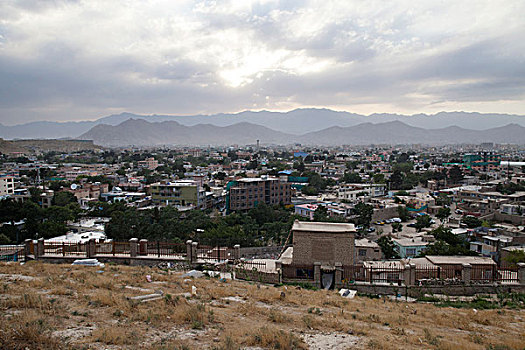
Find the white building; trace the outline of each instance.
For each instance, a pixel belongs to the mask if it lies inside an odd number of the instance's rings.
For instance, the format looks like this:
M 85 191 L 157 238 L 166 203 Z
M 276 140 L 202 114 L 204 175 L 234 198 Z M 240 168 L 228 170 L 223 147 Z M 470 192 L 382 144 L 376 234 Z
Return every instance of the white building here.
M 0 177 L 0 196 L 11 195 L 15 194 L 14 193 L 14 178 L 10 176 L 2 176 L 4 177 Z

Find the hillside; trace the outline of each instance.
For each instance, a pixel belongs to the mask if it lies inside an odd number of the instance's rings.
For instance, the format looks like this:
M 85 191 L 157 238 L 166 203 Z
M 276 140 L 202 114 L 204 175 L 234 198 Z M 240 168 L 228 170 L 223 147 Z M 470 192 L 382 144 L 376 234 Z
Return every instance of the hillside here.
M 17 153 L 31 154 L 35 153 L 52 151 L 61 152 L 72 152 L 76 151 L 100 149 L 101 148 L 93 144 L 93 141 L 89 140 L 60 140 L 48 139 L 46 140 L 40 139 L 18 140 L 8 141 L 0 139 L 0 153 L 6 154 Z
M 525 347 L 523 311 L 513 309 L 487 310 L 461 309 L 362 297 L 347 300 L 333 291 L 312 291 L 293 286 L 279 287 L 230 280 L 222 281 L 215 278 L 184 278 L 181 272 L 144 267 L 110 266 L 103 268 L 63 265 L 53 265 L 29 261 L 24 266 L 17 263 L 0 263 L 0 280 L 2 292 L 0 299 L 0 343 L 5 350 L 26 349 L 258 349 L 521 349 Z M 155 292 L 164 294 L 155 300 L 144 302 L 130 298 Z M 192 286 L 196 286 L 196 293 L 191 295 Z
M 399 121 L 394 121 L 376 124 L 370 123 L 364 123 L 348 127 L 340 127 L 336 126 L 298 136 L 277 131 L 258 125 L 243 122 L 228 126 L 222 127 L 209 124 L 200 124 L 192 126 L 186 126 L 173 121 L 155 122 L 150 122 L 140 119 L 130 119 L 116 126 L 106 125 L 98 125 L 80 137 L 93 140 L 95 144 L 105 146 L 132 146 L 187 145 L 212 145 L 255 144 L 257 139 L 263 144 L 276 144 L 287 145 L 299 142 L 306 145 L 327 145 L 331 146 L 342 145 L 399 144 L 456 144 L 463 143 L 478 144 L 482 142 L 525 144 L 525 128 L 516 124 L 510 124 L 506 126 L 484 130 L 473 130 L 465 129 L 455 126 L 439 129 L 425 129 L 411 126 Z
M 239 123 L 231 126 L 221 127 L 208 124 L 201 124 L 194 126 L 187 126 L 171 121 L 152 123 L 139 119 L 130 119 L 116 126 L 104 125 L 98 125 L 80 137 L 93 140 L 96 144 L 106 146 L 125 146 L 178 145 L 221 145 L 244 144 L 255 144 L 257 139 L 261 139 L 265 143 L 274 143 L 279 144 L 286 143 L 292 136 L 257 125 L 246 123 Z

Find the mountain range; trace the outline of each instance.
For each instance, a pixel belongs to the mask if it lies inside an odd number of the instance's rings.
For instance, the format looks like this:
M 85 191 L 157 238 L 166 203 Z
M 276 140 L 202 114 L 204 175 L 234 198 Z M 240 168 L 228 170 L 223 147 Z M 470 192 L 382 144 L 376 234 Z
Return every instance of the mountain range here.
M 366 123 L 378 124 L 395 121 L 399 121 L 409 126 L 430 129 L 444 128 L 455 126 L 466 129 L 481 130 L 504 126 L 510 124 L 525 126 L 525 116 L 502 114 L 489 114 L 458 112 L 441 112 L 433 115 L 421 114 L 409 115 L 387 114 L 378 114 L 364 115 L 327 109 L 298 109 L 283 113 L 279 112 L 262 111 L 258 112 L 248 111 L 231 114 L 198 115 L 188 116 L 164 115 L 140 115 L 129 113 L 122 113 L 105 117 L 92 121 L 68 122 L 54 122 L 44 121 L 8 126 L 0 124 L 0 137 L 6 139 L 33 139 L 76 138 L 86 133 L 98 125 L 105 125 L 116 126 L 130 119 L 144 120 L 152 123 L 175 122 L 183 126 L 190 127 L 205 124 L 211 126 L 226 127 L 241 123 L 248 123 L 272 129 L 279 132 L 298 136 L 319 131 L 330 127 L 351 127 Z
M 179 146 L 194 145 L 206 146 L 211 145 L 255 144 L 258 139 L 263 144 L 287 144 L 300 143 L 306 145 L 325 145 L 329 146 L 342 145 L 397 144 L 454 144 L 463 143 L 478 144 L 484 142 L 525 144 L 525 127 L 517 124 L 509 124 L 505 126 L 483 130 L 472 130 L 453 126 L 436 129 L 427 129 L 411 126 L 399 121 L 394 121 L 383 123 L 363 123 L 353 126 L 345 127 L 335 126 L 313 132 L 297 135 L 274 130 L 266 127 L 245 122 L 227 126 L 217 126 L 209 124 L 202 124 L 187 126 L 174 121 L 150 122 L 139 119 L 129 119 L 115 126 L 104 124 L 97 125 L 79 138 L 93 140 L 95 144 L 105 146 L 148 146 L 175 145 Z

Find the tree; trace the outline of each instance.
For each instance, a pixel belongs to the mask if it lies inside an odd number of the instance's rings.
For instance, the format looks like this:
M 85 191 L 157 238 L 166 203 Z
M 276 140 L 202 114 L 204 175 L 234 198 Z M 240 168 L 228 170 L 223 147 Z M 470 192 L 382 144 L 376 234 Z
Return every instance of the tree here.
M 343 177 L 343 181 L 346 183 L 362 183 L 362 180 L 358 173 L 349 172 L 345 172 L 344 176 Z
M 462 218 L 462 223 L 466 225 L 469 228 L 474 228 L 479 227 L 483 224 L 482 223 L 478 218 L 474 216 L 469 215 Z
M 405 206 L 398 206 L 397 209 L 398 215 L 400 219 L 404 222 L 408 221 L 410 218 L 410 214 L 408 210 Z
M 309 185 L 307 186 L 306 186 L 301 189 L 301 193 L 305 195 L 316 195 L 318 194 L 318 190 L 313 186 Z
M 416 218 L 416 220 L 415 227 L 417 231 L 418 232 L 422 232 L 420 231 L 424 228 L 427 228 L 431 226 L 431 220 L 430 216 L 426 215 L 421 215 Z
M 377 184 L 382 184 L 386 183 L 386 182 L 384 174 L 380 173 L 377 173 L 373 175 L 373 182 Z
M 396 259 L 400 257 L 396 249 L 396 245 L 395 244 L 390 236 L 383 236 L 379 238 L 377 242 L 380 247 L 385 258 L 386 259 Z
M 77 203 L 77 199 L 74 195 L 73 193 L 67 191 L 63 191 L 61 192 L 55 193 L 52 201 L 53 205 L 61 206 L 65 206 L 70 203 Z
M 450 208 L 447 207 L 443 207 L 439 209 L 437 214 L 436 217 L 438 218 L 443 222 L 451 215 L 451 211 Z
M 525 251 L 523 250 L 511 250 L 505 259 L 503 260 L 512 267 L 516 267 L 518 263 L 525 263 Z
M 460 168 L 456 165 L 454 165 L 449 171 L 449 178 L 451 182 L 455 184 L 461 182 L 459 181 L 463 180 L 464 176 Z
M 373 207 L 370 205 L 360 202 L 354 208 L 355 213 L 358 215 L 356 222 L 358 225 L 362 225 L 364 227 L 369 227 L 372 219 L 373 211 Z
M 316 221 L 322 222 L 323 221 L 327 221 L 328 217 L 328 211 L 326 207 L 322 205 L 318 205 L 318 206 L 314 213 L 313 219 Z
M 403 225 L 401 223 L 397 222 L 392 222 L 391 227 L 392 225 L 392 231 L 393 233 L 397 232 L 401 232 L 403 227 Z

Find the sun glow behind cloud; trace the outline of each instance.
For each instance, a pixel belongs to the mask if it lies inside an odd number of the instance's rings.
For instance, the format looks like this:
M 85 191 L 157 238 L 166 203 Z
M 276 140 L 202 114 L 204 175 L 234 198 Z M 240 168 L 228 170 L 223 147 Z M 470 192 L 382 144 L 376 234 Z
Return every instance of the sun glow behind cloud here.
M 525 106 L 525 42 L 521 39 L 525 29 L 525 2 L 508 0 L 504 6 L 492 1 L 444 1 L 440 2 L 382 1 L 170 1 L 166 0 L 128 1 L 91 0 L 87 1 L 61 0 L 46 2 L 34 0 L 0 1 L 0 122 L 12 123 L 35 119 L 63 119 L 84 118 L 121 110 L 145 113 L 212 113 L 262 108 L 279 110 L 305 106 L 333 107 L 362 113 L 385 112 L 417 113 L 453 109 L 522 113 Z

